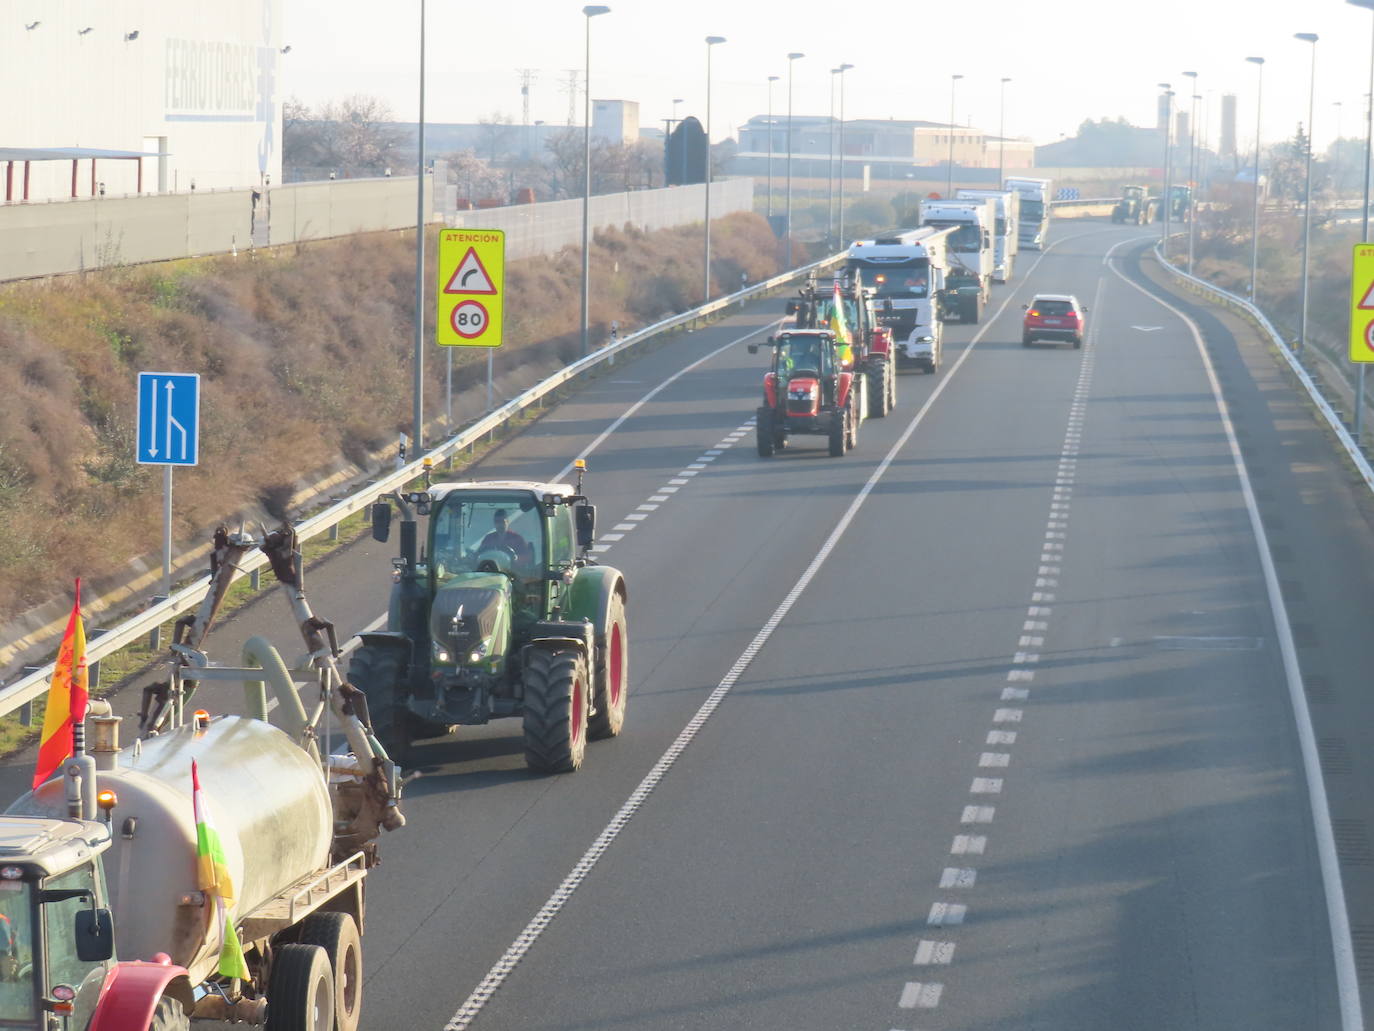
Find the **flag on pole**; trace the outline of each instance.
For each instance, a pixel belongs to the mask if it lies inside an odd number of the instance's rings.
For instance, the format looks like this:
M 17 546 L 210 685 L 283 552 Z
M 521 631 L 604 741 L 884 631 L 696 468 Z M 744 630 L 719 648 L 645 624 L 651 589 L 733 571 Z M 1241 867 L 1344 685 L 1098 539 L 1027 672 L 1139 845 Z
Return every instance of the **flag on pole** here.
M 73 753 L 73 724 L 84 720 L 88 701 L 88 687 L 85 634 L 80 611 L 80 582 L 78 578 L 74 603 L 54 666 L 54 671 L 48 696 L 33 786 L 37 788 L 52 776 Z
M 853 354 L 839 281 L 837 278 L 834 282 L 829 327 L 836 341 L 839 360 L 846 369 L 853 365 Z
M 224 977 L 251 980 L 234 925 L 228 917 L 228 910 L 233 902 L 233 885 L 220 839 L 210 820 L 207 803 L 199 781 L 197 763 L 192 760 L 193 806 L 197 837 L 197 880 L 200 890 L 214 896 L 216 917 L 222 943 L 217 972 Z

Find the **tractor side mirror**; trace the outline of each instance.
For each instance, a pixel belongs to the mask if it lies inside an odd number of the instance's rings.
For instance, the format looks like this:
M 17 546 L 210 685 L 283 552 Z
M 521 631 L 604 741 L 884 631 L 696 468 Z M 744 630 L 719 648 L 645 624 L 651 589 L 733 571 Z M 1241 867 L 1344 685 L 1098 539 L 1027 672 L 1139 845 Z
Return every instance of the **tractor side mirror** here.
M 375 541 L 383 543 L 388 542 L 391 517 L 391 507 L 386 501 L 377 501 L 371 506 L 372 536 Z
M 747 345 L 748 353 L 752 354 L 756 354 L 758 352 L 759 346 L 756 342 L 752 342 Z
M 75 939 L 78 958 L 81 962 L 90 963 L 106 962 L 114 956 L 113 922 L 111 910 L 103 908 L 83 909 L 75 913 L 74 922 Z
M 576 535 L 579 547 L 586 550 L 591 547 L 594 541 L 595 517 L 595 506 L 583 503 L 574 509 Z

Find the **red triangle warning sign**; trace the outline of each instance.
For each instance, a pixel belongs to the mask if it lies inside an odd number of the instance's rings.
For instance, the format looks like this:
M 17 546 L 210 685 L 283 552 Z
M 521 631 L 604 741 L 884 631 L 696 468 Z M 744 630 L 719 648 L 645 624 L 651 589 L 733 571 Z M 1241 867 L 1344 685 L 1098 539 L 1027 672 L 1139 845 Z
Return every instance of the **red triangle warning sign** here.
M 495 295 L 497 291 L 493 282 L 473 247 L 469 247 L 467 252 L 444 288 L 444 294 L 479 295 Z
M 1366 290 L 1362 300 L 1358 303 L 1357 308 L 1361 310 L 1374 310 L 1374 281 L 1370 285 Z

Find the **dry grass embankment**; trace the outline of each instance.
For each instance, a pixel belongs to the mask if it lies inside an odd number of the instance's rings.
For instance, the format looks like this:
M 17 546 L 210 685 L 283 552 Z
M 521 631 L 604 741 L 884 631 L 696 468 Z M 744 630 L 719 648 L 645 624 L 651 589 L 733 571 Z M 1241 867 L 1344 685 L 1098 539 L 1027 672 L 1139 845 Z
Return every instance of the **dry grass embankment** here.
M 135 558 L 160 548 L 161 471 L 134 463 L 136 374 L 144 369 L 202 374 L 201 465 L 176 472 L 175 538 L 182 544 L 202 540 L 215 525 L 251 502 L 278 511 L 296 482 L 343 456 L 360 463 L 410 425 L 414 292 L 413 234 L 389 233 L 318 242 L 274 251 L 109 270 L 0 288 L 0 577 L 0 623 L 67 590 L 78 574 L 96 589 Z M 702 231 L 700 226 L 646 233 L 629 228 L 598 233 L 592 256 L 592 320 L 600 337 L 613 319 L 630 329 L 699 303 Z M 568 248 L 558 255 L 515 262 L 507 269 L 506 338 L 499 360 L 504 367 L 572 359 L 578 340 L 580 253 Z M 736 289 L 742 272 L 752 283 L 780 269 L 779 245 L 760 217 L 738 213 L 713 225 L 713 272 L 719 288 Z M 464 351 L 456 357 L 455 390 L 484 377 L 485 356 Z M 430 359 L 429 417 L 442 408 L 443 363 Z

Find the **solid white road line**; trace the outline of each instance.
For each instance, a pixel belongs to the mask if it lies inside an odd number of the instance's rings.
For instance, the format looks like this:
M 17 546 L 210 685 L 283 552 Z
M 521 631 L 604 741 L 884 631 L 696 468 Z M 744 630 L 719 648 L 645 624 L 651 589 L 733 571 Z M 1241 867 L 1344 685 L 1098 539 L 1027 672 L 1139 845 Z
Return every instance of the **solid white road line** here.
M 1284 600 L 1248 472 L 1223 393 L 1199 326 L 1185 312 L 1132 280 L 1110 263 L 1112 254 L 1119 246 L 1139 240 L 1127 240 L 1108 249 L 1103 262 L 1120 280 L 1168 310 L 1188 327 L 1204 368 L 1226 436 L 1256 544 L 1296 724 L 1313 821 L 1329 923 L 1343 1028 L 1347 1031 L 1363 1029 L 1362 1007 L 1345 895 L 1313 726 Z

